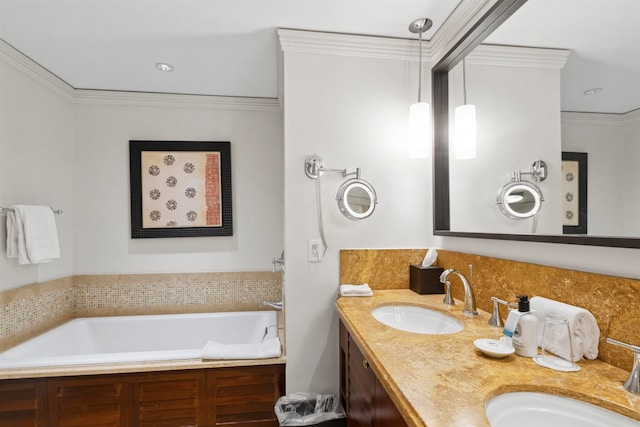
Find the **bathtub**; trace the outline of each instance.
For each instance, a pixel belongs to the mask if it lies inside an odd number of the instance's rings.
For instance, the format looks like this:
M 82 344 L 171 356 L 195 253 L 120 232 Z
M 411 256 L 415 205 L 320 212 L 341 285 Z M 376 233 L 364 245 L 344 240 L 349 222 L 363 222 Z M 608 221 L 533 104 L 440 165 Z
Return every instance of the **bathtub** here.
M 0 354 L 0 368 L 17 368 L 96 364 L 176 360 L 201 358 L 203 348 L 208 340 L 226 344 L 247 344 L 260 343 L 265 339 L 277 337 L 277 311 L 255 311 L 251 312 L 230 312 L 164 315 L 149 315 L 79 318 L 70 321 L 45 333 L 8 350 Z

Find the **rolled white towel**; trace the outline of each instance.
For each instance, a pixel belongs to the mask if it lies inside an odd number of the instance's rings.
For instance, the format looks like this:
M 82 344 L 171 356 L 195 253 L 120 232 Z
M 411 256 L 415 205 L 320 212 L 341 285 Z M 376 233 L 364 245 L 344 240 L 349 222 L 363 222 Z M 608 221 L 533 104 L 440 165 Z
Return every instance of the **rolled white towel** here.
M 212 341 L 207 342 L 202 352 L 202 359 L 222 360 L 241 359 L 261 359 L 277 357 L 281 356 L 281 344 L 279 338 L 275 337 L 264 341 L 260 343 L 244 344 L 224 344 Z
M 373 292 L 367 283 L 360 285 L 346 284 L 340 285 L 340 289 L 339 291 L 341 296 L 372 296 Z
M 573 362 L 577 361 L 584 357 L 588 359 L 596 359 L 598 355 L 598 347 L 600 332 L 595 318 L 588 310 L 575 306 L 541 297 L 533 297 L 530 301 L 530 308 L 535 311 L 537 319 L 538 345 L 542 346 L 544 320 L 547 315 L 553 315 L 565 318 L 569 321 L 570 333 L 572 334 L 573 356 Z M 567 360 L 571 358 L 568 338 L 564 332 L 553 336 L 549 345 L 545 349 Z

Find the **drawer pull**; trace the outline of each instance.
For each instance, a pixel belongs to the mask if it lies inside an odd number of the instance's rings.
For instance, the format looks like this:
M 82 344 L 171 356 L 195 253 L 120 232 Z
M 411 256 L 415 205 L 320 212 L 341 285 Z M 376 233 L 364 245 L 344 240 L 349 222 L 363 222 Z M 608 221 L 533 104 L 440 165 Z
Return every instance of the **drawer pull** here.
M 369 368 L 369 364 L 366 359 L 363 359 L 362 364 L 365 369 L 368 369 Z

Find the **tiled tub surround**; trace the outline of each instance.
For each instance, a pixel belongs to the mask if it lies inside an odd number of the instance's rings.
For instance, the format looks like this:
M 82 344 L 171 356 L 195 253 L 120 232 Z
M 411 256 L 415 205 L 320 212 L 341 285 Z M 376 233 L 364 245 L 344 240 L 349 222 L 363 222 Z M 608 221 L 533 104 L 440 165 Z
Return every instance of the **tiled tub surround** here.
M 281 273 L 260 272 L 224 273 L 144 274 L 75 276 L 27 286 L 0 293 L 0 352 L 75 317 L 86 317 L 120 315 L 185 313 L 201 312 L 258 310 L 262 301 L 279 301 L 281 297 Z
M 469 264 L 473 264 L 473 289 L 478 307 L 490 313 L 492 309 L 491 295 L 514 302 L 518 294 L 541 296 L 585 308 L 594 314 L 601 332 L 599 348 L 599 359 L 626 370 L 631 370 L 634 355 L 628 350 L 605 343 L 605 338 L 609 337 L 640 346 L 640 329 L 637 325 L 638 317 L 637 302 L 640 298 L 640 280 L 609 276 L 457 252 L 438 250 L 437 264 L 445 268 L 454 268 L 460 271 L 468 278 Z M 387 250 L 342 250 L 340 254 L 340 283 L 368 283 L 373 290 L 392 289 L 405 289 L 409 287 L 409 264 L 421 264 L 427 249 Z M 464 300 L 463 286 L 453 277 L 452 293 L 455 299 Z M 506 311 L 501 311 L 502 318 L 506 318 Z

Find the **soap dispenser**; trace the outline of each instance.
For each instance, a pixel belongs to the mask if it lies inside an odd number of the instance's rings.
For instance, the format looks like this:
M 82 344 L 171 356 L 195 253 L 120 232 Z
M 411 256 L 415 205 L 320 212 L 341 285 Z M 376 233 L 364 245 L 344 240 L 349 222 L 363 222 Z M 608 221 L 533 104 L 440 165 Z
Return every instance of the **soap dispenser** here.
M 505 333 L 507 336 L 511 335 L 512 340 L 512 344 L 515 349 L 515 354 L 526 357 L 535 357 L 537 354 L 537 318 L 530 310 L 529 299 L 527 295 L 518 295 L 518 311 L 512 310 L 509 315 L 505 327 Z

